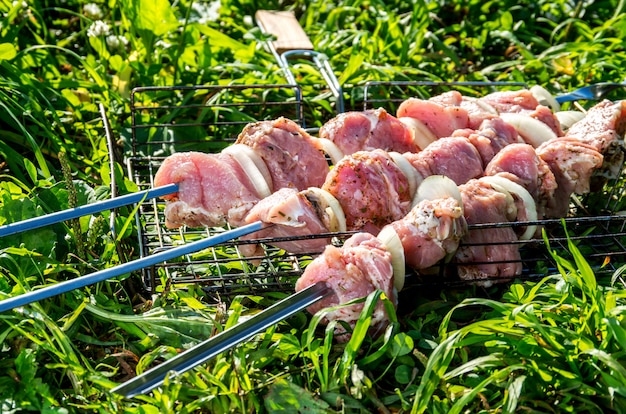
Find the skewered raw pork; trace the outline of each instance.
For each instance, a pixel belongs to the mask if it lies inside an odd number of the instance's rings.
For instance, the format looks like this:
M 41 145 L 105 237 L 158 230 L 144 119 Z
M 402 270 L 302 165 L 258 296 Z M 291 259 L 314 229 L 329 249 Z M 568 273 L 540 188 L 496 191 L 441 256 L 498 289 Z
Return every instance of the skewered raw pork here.
M 489 228 L 479 228 L 470 230 L 462 240 L 462 244 L 456 252 L 454 261 L 457 265 L 459 279 L 473 281 L 496 278 L 511 278 L 521 274 L 522 268 L 520 259 L 519 246 L 514 243 L 519 239 L 511 226 Z M 511 195 L 496 188 L 488 182 L 480 179 L 474 179 L 459 187 L 462 196 L 465 215 L 468 225 L 487 223 L 503 223 L 515 221 L 517 216 L 517 210 Z
M 357 233 L 346 241 L 341 248 L 330 245 L 326 247 L 323 254 L 314 259 L 307 267 L 304 273 L 298 280 L 295 287 L 296 292 L 319 281 L 323 281 L 332 289 L 333 293 L 324 299 L 309 307 L 307 311 L 314 313 L 321 309 L 340 304 L 344 304 L 352 300 L 364 297 L 378 289 L 384 292 L 392 302 L 396 304 L 396 294 L 393 282 L 393 271 L 391 254 L 379 239 L 368 233 Z M 363 308 L 362 302 L 348 306 L 344 306 L 326 314 L 326 321 L 333 320 L 344 321 L 353 328 Z M 372 334 L 376 334 L 388 325 L 388 317 L 384 309 L 383 302 L 378 302 L 371 323 Z M 338 325 L 335 332 L 338 341 L 349 341 L 350 335 L 343 326 Z
M 194 152 L 174 154 L 166 158 L 156 174 L 154 183 L 156 187 L 174 183 L 179 183 L 179 190 L 176 194 L 163 197 L 169 201 L 165 213 L 167 227 L 176 228 L 186 224 L 191 227 L 222 226 L 227 223 L 233 226 L 240 226 L 249 210 L 261 199 L 282 188 L 294 188 L 300 191 L 310 187 L 321 186 L 328 171 L 328 164 L 320 149 L 321 145 L 294 122 L 285 118 L 253 123 L 245 127 L 235 144 L 218 154 L 209 154 Z
M 414 253 L 421 257 L 416 260 L 408 259 L 418 267 L 428 266 L 439 261 L 449 253 L 449 249 L 454 250 L 465 228 L 460 197 L 457 187 L 450 179 L 440 176 L 432 176 L 425 180 L 420 186 L 426 196 L 418 202 L 409 215 L 402 219 L 400 223 L 386 226 L 377 238 L 370 233 L 360 232 L 350 237 L 342 247 L 329 246 L 309 264 L 295 286 L 296 292 L 319 281 L 323 281 L 331 287 L 333 294 L 308 308 L 309 312 L 314 313 L 323 308 L 346 303 L 351 300 L 364 297 L 379 288 L 395 305 L 397 292 L 403 286 L 405 255 Z M 360 303 L 341 307 L 326 315 L 326 320 L 340 320 L 354 327 L 364 305 Z M 387 326 L 388 320 L 383 304 L 379 301 L 372 317 L 371 332 L 374 336 Z M 351 336 L 342 325 L 336 328 L 336 338 L 340 341 L 347 341 Z M 449 188 L 453 194 L 447 195 Z M 434 199 L 427 198 L 434 194 Z
M 476 148 L 467 138 L 459 137 L 440 138 L 427 146 L 424 150 L 417 153 L 405 153 L 403 155 L 411 164 L 416 171 L 418 176 L 418 182 L 429 176 L 436 175 L 443 175 L 449 177 L 457 184 L 461 184 L 471 179 L 483 175 L 483 164 L 479 153 Z
M 427 100 L 415 98 L 409 98 L 401 103 L 397 111 L 396 115 L 399 119 L 408 118 L 413 118 L 423 125 L 437 138 L 448 137 L 452 135 L 454 131 L 461 129 L 469 128 L 469 115 L 467 109 L 460 106 L 452 105 L 444 105 L 432 99 Z
M 443 259 L 452 255 L 457 250 L 461 237 L 467 233 L 467 225 L 464 212 L 461 195 L 456 185 L 451 179 L 440 176 L 432 176 L 425 180 L 419 189 L 412 209 L 405 217 L 391 223 L 381 231 L 383 239 L 388 239 L 384 233 L 391 228 L 397 236 L 404 253 L 405 262 L 411 268 L 420 270 L 430 268 Z
M 411 185 L 408 177 L 390 154 L 381 150 L 361 151 L 345 157 L 330 171 L 322 187 L 336 198 L 344 210 L 348 230 L 365 230 L 375 235 L 385 225 L 406 215 L 410 209 L 412 200 Z
M 321 189 L 313 187 L 302 191 L 298 191 L 292 188 L 283 188 L 261 201 L 252 208 L 245 219 L 246 223 L 252 223 L 258 220 L 275 226 L 256 232 L 251 236 L 244 237 L 244 239 L 271 237 L 276 240 L 286 236 L 290 240 L 282 242 L 278 241 L 271 243 L 276 247 L 283 248 L 291 253 L 320 253 L 331 241 L 330 237 L 297 237 L 319 235 L 331 232 L 346 232 L 346 220 L 342 209 L 337 200 L 329 193 Z M 252 256 L 257 252 L 261 253 L 259 246 L 250 244 L 240 246 L 240 252 L 245 256 Z
M 603 161 L 603 156 L 592 146 L 579 141 L 574 138 L 564 137 L 546 142 L 537 148 L 537 154 L 549 166 L 555 177 L 557 184 L 553 197 L 549 198 L 546 204 L 545 216 L 555 218 L 564 217 L 567 215 L 571 194 L 584 194 L 589 192 L 591 176 L 595 170 L 601 166 Z
M 321 187 L 328 170 L 328 164 L 321 150 L 321 145 L 296 123 L 286 118 L 279 118 L 273 121 L 264 121 L 248 124 L 240 134 L 236 142 L 251 147 L 261 158 L 267 166 L 275 190 L 290 187 L 302 190 L 311 187 Z
M 484 168 L 498 152 L 507 146 L 516 143 L 522 142 L 516 129 L 510 124 L 498 117 L 484 120 L 476 130 L 470 129 L 458 130 L 453 133 L 453 136 L 460 137 L 466 137 L 469 141 L 476 149 L 480 155 Z
M 451 179 L 443 176 L 430 176 L 420 184 L 412 210 L 407 216 L 384 227 L 377 237 L 363 232 L 357 233 L 347 240 L 343 247 L 329 246 L 308 265 L 296 284 L 296 292 L 319 281 L 326 282 L 335 293 L 308 309 L 312 314 L 323 308 L 343 304 L 353 299 L 364 297 L 379 288 L 395 303 L 396 293 L 404 286 L 405 264 L 416 270 L 427 269 L 439 262 L 453 256 L 459 267 L 462 278 L 480 281 L 494 275 L 510 278 L 522 272 L 516 242 L 519 236 L 509 227 L 490 229 L 473 229 L 468 231 L 467 223 L 482 223 L 503 222 L 525 218 L 533 219 L 529 213 L 534 210 L 534 202 L 524 188 L 504 178 L 485 177 L 471 180 L 466 184 L 458 187 Z M 326 321 L 338 319 L 354 327 L 362 309 L 362 305 L 341 306 L 326 315 Z M 371 333 L 375 335 L 389 322 L 383 306 L 379 302 L 372 318 Z M 337 338 L 340 342 L 348 340 L 351 334 L 341 327 L 336 329 Z M 534 233 L 534 229 L 528 229 L 528 233 Z M 390 293 L 390 283 L 394 288 Z
M 209 154 L 194 152 L 187 153 L 177 153 L 165 159 L 162 165 L 155 176 L 155 187 L 173 183 L 179 183 L 179 189 L 176 194 L 164 197 L 168 201 L 165 212 L 166 226 L 175 228 L 186 224 L 193 227 L 210 226 L 223 226 L 226 222 L 236 225 L 241 225 L 248 212 L 265 194 L 260 194 L 252 179 L 238 162 L 235 157 L 225 153 L 215 154 Z M 261 174 L 252 174 L 253 177 L 262 178 Z
M 505 147 L 494 156 L 485 169 L 485 175 L 491 176 L 500 175 L 522 186 L 528 191 L 535 201 L 539 219 L 545 217 L 545 213 L 548 202 L 554 198 L 554 193 L 557 187 L 557 183 L 555 177 L 548 164 L 538 155 L 536 151 L 531 145 L 523 143 L 516 143 Z
M 370 110 L 346 112 L 338 115 L 324 124 L 319 131 L 319 137 L 332 141 L 344 155 L 350 155 L 358 151 L 367 151 L 377 149 L 381 149 L 388 152 L 415 152 L 419 151 L 409 131 L 402 122 L 382 108 Z

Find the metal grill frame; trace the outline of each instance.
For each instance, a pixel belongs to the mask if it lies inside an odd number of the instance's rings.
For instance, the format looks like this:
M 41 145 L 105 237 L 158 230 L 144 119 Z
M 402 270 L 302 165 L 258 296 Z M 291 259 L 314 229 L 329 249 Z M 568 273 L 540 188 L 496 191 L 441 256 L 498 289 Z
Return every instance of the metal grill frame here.
M 308 263 L 318 252 L 296 255 L 287 253 L 267 244 L 268 239 L 236 240 L 171 262 L 145 269 L 143 276 L 146 288 L 153 292 L 163 285 L 200 284 L 205 292 L 219 300 L 228 299 L 239 294 L 253 294 L 292 293 L 294 284 Z M 613 275 L 626 260 L 626 216 L 616 210 L 626 200 L 623 187 L 618 186 L 620 177 L 607 183 L 603 190 L 606 203 L 596 215 L 588 215 L 584 208 L 586 199 L 573 198 L 570 217 L 562 219 L 474 225 L 469 228 L 483 228 L 535 224 L 543 228 L 550 246 L 560 256 L 569 257 L 568 241 L 577 244 L 598 275 Z M 139 132 L 145 128 L 159 129 L 235 126 L 242 129 L 247 122 L 237 124 L 222 121 L 215 123 L 178 123 L 174 120 L 167 123 L 139 123 L 140 116 L 158 110 L 174 111 L 191 110 L 219 111 L 242 104 L 228 102 L 195 104 L 145 105 L 137 96 L 143 93 L 182 94 L 219 93 L 225 91 L 232 94 L 245 93 L 254 88 L 292 90 L 295 120 L 304 128 L 303 103 L 301 89 L 296 85 L 282 85 L 253 85 L 158 87 L 136 88 L 131 94 L 132 154 L 127 159 L 128 176 L 142 189 L 152 188 L 154 175 L 160 163 L 169 153 L 157 157 L 145 154 L 139 141 Z M 165 228 L 163 213 L 165 202 L 161 200 L 151 200 L 141 204 L 136 217 L 141 257 L 203 237 L 211 236 L 228 229 L 217 228 L 201 229 L 182 228 L 174 230 Z M 525 87 L 524 83 L 498 82 L 443 82 L 418 81 L 414 82 L 368 82 L 363 89 L 363 110 L 396 104 L 407 98 L 406 94 L 381 99 L 369 96 L 375 88 L 460 88 L 463 92 L 473 87 L 489 91 Z M 528 241 L 507 243 L 520 243 L 523 266 L 523 272 L 519 279 L 537 279 L 558 271 L 543 238 L 538 237 Z M 455 275 L 455 263 L 445 263 L 434 268 L 431 275 L 407 273 L 406 289 L 422 286 L 462 286 L 472 282 L 459 280 Z M 240 246 L 257 242 L 265 248 L 264 253 L 253 257 L 243 257 L 240 252 Z M 333 243 L 340 246 L 353 232 L 309 236 L 314 237 L 333 237 Z M 213 137 L 213 141 L 227 145 L 235 140 L 237 136 Z M 266 119 L 261 114 L 247 113 L 256 120 Z M 284 102 L 258 102 L 255 104 L 284 105 Z M 504 281 L 503 278 L 478 282 L 484 284 Z M 172 144 L 152 140 L 149 145 Z M 247 110 L 253 109 L 254 103 L 242 106 Z

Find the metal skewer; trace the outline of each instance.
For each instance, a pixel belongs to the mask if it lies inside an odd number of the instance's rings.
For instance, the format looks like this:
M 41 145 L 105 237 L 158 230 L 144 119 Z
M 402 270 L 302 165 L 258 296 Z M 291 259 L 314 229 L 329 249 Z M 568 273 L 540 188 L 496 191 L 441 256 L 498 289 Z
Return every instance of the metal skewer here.
M 37 301 L 48 298 L 109 279 L 187 254 L 195 252 L 260 230 L 266 227 L 265 223 L 258 221 L 247 225 L 224 232 L 211 237 L 167 250 L 139 259 L 73 279 L 58 283 L 54 285 L 0 301 L 0 312 L 2 312 Z
M 178 184 L 170 184 L 161 187 L 129 194 L 98 202 L 65 210 L 1 226 L 0 227 L 0 237 L 6 236 L 30 230 L 60 222 L 103 211 L 118 208 L 130 204 L 140 202 L 147 199 L 155 198 L 174 193 L 178 191 Z
M 258 333 L 306 308 L 331 293 L 331 289 L 323 282 L 319 282 L 278 302 L 247 320 L 204 341 L 169 360 L 118 386 L 111 391 L 130 398 L 140 394 L 144 394 L 163 384 L 167 377 L 171 378 L 180 375 L 248 339 Z

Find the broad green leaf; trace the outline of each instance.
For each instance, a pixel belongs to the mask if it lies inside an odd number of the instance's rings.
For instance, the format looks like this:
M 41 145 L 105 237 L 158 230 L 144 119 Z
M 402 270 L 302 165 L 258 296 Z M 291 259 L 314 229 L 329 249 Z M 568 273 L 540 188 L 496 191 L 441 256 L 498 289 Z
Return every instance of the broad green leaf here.
M 395 368 L 394 377 L 397 382 L 404 385 L 410 383 L 415 377 L 416 373 L 414 368 L 406 365 L 401 365 Z
M 400 332 L 392 338 L 391 345 L 389 349 L 390 355 L 394 358 L 410 353 L 414 347 L 414 343 L 412 338 L 408 335 L 402 332 Z
M 245 44 L 211 27 L 204 25 L 198 25 L 197 27 L 200 32 L 207 36 L 208 45 L 214 53 L 220 50 L 228 50 L 236 56 L 236 58 L 244 62 L 248 62 L 254 55 L 254 45 Z M 205 49 L 202 53 L 208 53 Z
M 132 0 L 129 5 L 129 10 L 131 13 L 131 20 L 134 27 L 138 30 L 145 30 L 150 32 L 157 36 L 162 36 L 176 29 L 179 25 L 169 0 Z
M 0 43 L 0 60 L 11 60 L 15 58 L 17 54 L 17 51 L 14 45 L 10 43 Z

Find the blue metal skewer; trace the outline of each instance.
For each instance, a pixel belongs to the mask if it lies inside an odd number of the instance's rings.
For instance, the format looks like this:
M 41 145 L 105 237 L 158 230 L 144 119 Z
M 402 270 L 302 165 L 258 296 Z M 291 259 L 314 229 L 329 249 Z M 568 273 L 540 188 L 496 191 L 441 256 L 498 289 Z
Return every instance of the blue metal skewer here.
M 324 282 L 318 282 L 278 302 L 247 320 L 200 343 L 169 360 L 112 389 L 112 392 L 120 394 L 130 398 L 140 394 L 144 394 L 163 384 L 165 378 L 180 375 L 198 365 L 207 361 L 225 351 L 248 339 L 258 333 L 306 308 L 333 292 Z
M 161 187 L 117 197 L 110 199 L 49 214 L 1 226 L 0 227 L 0 237 L 6 236 L 26 231 L 64 221 L 99 212 L 124 206 L 130 204 L 140 202 L 145 199 L 150 199 L 178 192 L 178 184 L 170 184 Z
M 258 221 L 253 223 L 201 240 L 160 252 L 144 258 L 139 259 L 63 282 L 0 301 L 0 312 L 2 312 L 37 301 L 48 298 L 109 279 L 187 254 L 193 253 L 218 244 L 249 234 L 262 229 L 266 226 L 263 222 Z

